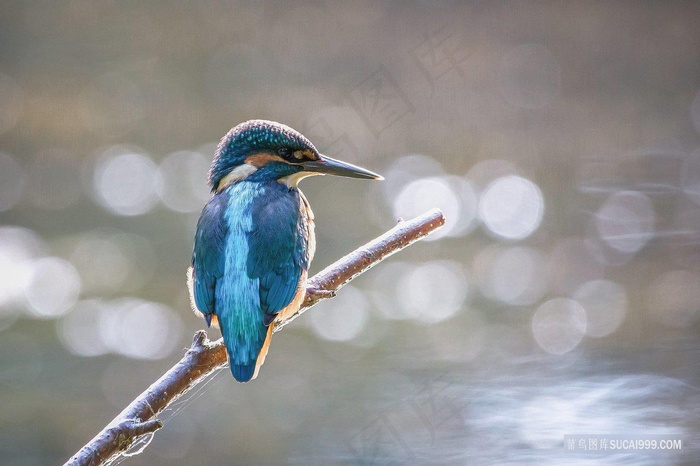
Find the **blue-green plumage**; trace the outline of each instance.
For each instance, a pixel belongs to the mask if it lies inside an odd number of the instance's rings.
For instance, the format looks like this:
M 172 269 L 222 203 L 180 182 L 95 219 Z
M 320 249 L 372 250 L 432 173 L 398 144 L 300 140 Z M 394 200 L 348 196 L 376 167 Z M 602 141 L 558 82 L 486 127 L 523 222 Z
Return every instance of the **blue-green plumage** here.
M 198 227 L 193 257 L 195 302 L 198 309 L 216 314 L 231 358 L 231 369 L 237 380 L 245 381 L 251 378 L 270 323 L 278 312 L 288 305 L 296 293 L 302 273 L 308 269 L 310 259 L 308 250 L 309 234 L 308 220 L 301 215 L 301 200 L 299 191 L 274 181 L 246 181 L 234 184 L 214 195 L 203 211 Z
M 308 140 L 292 129 L 274 122 L 254 120 L 242 124 L 231 130 L 221 141 L 210 170 L 209 181 L 214 194 L 203 210 L 198 223 L 192 259 L 190 290 L 194 306 L 209 325 L 215 317 L 218 321 L 230 360 L 231 371 L 236 380 L 244 382 L 254 378 L 266 354 L 272 332 L 270 326 L 277 316 L 300 303 L 304 293 L 305 277 L 314 253 L 313 218 L 307 203 L 296 184 L 304 176 L 327 173 L 364 178 L 380 178 L 372 172 L 322 156 Z
M 225 221 L 225 215 L 229 197 L 226 192 L 212 197 L 210 201 L 205 205 L 198 222 L 192 259 L 192 285 L 191 290 L 193 301 L 197 308 L 204 316 L 209 326 L 215 311 L 215 291 L 217 281 L 223 277 L 225 268 L 225 249 L 229 227 Z

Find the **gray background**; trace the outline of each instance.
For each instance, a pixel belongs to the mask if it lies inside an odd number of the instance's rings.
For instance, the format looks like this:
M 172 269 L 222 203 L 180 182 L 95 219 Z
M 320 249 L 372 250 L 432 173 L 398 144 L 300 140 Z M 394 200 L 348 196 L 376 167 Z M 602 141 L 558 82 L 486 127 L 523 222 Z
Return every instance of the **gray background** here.
M 498 462 L 548 464 L 689 464 L 698 454 L 698 319 L 700 311 L 700 8 L 696 2 L 241 2 L 3 2 L 0 21 L 0 456 L 6 465 L 62 463 L 180 357 L 201 323 L 189 310 L 185 279 L 197 216 L 208 195 L 204 177 L 216 143 L 233 125 L 251 118 L 277 119 L 303 132 L 326 154 L 365 166 L 386 176 L 384 183 L 318 178 L 301 183 L 317 217 L 318 251 L 312 273 L 405 218 L 434 206 L 444 208 L 449 224 L 436 240 L 421 242 L 368 273 L 277 335 L 258 380 L 240 386 L 225 371 L 162 415 L 166 425 L 143 454 L 124 464 L 478 464 Z M 681 452 L 569 451 L 563 435 L 653 434 L 684 441 Z

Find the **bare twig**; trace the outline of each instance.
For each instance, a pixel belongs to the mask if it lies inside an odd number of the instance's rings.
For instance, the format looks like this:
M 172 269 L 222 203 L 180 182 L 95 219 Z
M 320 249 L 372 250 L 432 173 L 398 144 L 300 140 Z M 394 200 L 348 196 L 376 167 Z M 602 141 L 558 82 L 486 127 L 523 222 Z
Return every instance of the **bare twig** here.
M 433 209 L 409 221 L 399 220 L 396 226 L 382 235 L 333 263 L 307 281 L 307 288 L 336 292 L 355 277 L 363 273 L 388 257 L 430 234 L 444 225 L 445 219 L 440 209 Z M 274 323 L 276 333 L 307 310 L 322 300 L 333 296 L 321 296 L 314 294 L 308 294 L 299 311 L 284 321 Z
M 65 466 L 103 465 L 117 458 L 119 454 L 126 452 L 136 440 L 161 428 L 163 423 L 156 416 L 181 396 L 227 363 L 225 348 L 221 339 L 215 342 L 210 341 L 204 331 L 199 331 L 195 334 L 191 347 L 183 358 L 130 404 L 106 427 L 67 462 Z M 354 278 L 388 257 L 443 226 L 445 221 L 443 214 L 439 209 L 434 209 L 409 221 L 401 221 L 393 228 L 381 236 L 359 248 L 332 264 L 307 281 L 307 288 L 315 291 L 307 294 L 299 312 L 284 321 L 276 323 L 274 330 L 278 331 L 315 304 L 334 295 L 336 291 Z

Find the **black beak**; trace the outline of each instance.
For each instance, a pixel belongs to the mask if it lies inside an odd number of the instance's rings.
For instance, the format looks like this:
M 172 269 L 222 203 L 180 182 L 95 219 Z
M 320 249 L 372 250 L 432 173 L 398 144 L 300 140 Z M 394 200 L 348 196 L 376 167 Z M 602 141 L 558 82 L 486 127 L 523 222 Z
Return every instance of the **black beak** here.
M 324 174 L 364 179 L 384 180 L 383 177 L 366 169 L 344 162 L 332 158 L 324 155 L 320 155 L 318 160 L 304 162 L 300 164 L 305 169 L 302 171 Z

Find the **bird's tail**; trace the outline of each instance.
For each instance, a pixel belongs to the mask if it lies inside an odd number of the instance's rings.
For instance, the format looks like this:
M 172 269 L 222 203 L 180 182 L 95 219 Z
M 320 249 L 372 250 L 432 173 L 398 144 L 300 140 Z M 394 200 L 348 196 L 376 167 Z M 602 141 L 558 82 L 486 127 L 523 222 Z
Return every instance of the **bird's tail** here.
M 229 365 L 233 376 L 238 382 L 247 382 L 254 378 L 254 375 L 256 367 L 256 363 L 254 362 L 251 364 L 246 365 L 238 364 L 234 364 L 233 362 Z
M 223 312 L 219 316 L 219 322 L 229 358 L 231 374 L 238 382 L 247 382 L 255 378 L 257 374 L 256 366 L 267 334 L 267 329 L 262 322 L 262 315 L 255 318 L 242 318 L 241 313 Z
M 267 355 L 272 334 L 274 329 L 273 325 L 269 325 L 267 328 L 266 336 L 261 349 L 257 356 L 257 359 L 251 364 L 237 364 L 231 363 L 230 365 L 231 371 L 235 379 L 240 382 L 246 382 L 257 378 L 260 368 L 264 363 Z

